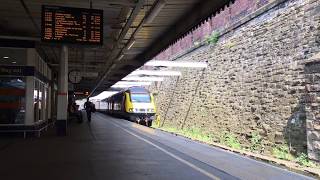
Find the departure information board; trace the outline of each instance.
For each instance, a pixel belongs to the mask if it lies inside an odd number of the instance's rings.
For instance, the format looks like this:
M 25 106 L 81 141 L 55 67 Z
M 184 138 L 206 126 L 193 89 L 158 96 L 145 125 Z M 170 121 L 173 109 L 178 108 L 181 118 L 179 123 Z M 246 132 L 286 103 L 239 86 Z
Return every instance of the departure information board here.
M 41 38 L 44 42 L 67 43 L 81 44 L 88 45 L 103 45 L 103 10 L 91 9 L 75 8 L 55 6 L 51 6 L 43 5 L 42 10 Z

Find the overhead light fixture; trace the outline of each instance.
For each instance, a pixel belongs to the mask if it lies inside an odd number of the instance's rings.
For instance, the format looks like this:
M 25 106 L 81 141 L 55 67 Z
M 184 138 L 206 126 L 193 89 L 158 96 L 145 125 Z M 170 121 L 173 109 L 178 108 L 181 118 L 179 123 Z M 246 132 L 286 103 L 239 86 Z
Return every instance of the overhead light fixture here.
M 131 47 L 135 44 L 135 40 L 133 39 L 128 43 L 127 48 L 127 50 L 131 49 Z
M 118 58 L 117 60 L 120 61 L 124 56 L 122 53 Z
M 144 23 L 148 23 L 146 24 L 152 23 L 154 19 L 159 13 L 164 6 L 165 6 L 166 2 L 165 0 L 158 0 L 158 1 L 152 8 L 147 15 L 144 20 Z
M 116 66 L 116 64 L 113 64 L 111 67 L 111 69 L 114 69 Z
M 97 100 L 101 100 L 109 97 L 119 92 L 117 91 L 104 91 L 98 95 L 91 98 L 89 99 Z
M 146 85 L 142 85 L 136 84 L 138 85 L 114 85 L 110 87 L 113 88 L 124 88 L 137 87 L 148 86 Z
M 115 85 L 111 86 L 111 88 L 124 88 L 135 87 L 132 85 Z
M 157 60 L 153 60 L 146 63 L 145 66 L 153 66 L 164 67 L 162 66 L 171 67 L 178 67 L 195 68 L 207 68 L 207 63 L 203 62 L 195 62 L 179 61 L 169 61 Z
M 126 81 L 150 81 L 154 82 L 159 81 L 164 81 L 164 78 L 162 77 L 146 77 L 132 76 L 128 76 L 124 78 L 121 80 Z
M 16 61 L 14 61 L 11 63 L 16 64 Z
M 143 86 L 148 86 L 152 84 L 152 82 L 142 82 L 138 81 L 134 82 L 130 81 L 120 81 L 111 86 L 111 88 L 126 88 L 140 86 L 138 87 Z
M 143 75 L 158 76 L 181 76 L 181 72 L 179 71 L 169 71 L 159 70 L 161 71 L 157 70 L 136 70 L 129 74 L 130 75 Z
M 4 56 L 3 59 L 9 59 L 9 57 L 8 56 Z
M 145 86 L 150 85 L 152 84 L 152 82 L 148 82 L 134 81 L 120 81 L 115 84 L 116 85 L 147 85 Z

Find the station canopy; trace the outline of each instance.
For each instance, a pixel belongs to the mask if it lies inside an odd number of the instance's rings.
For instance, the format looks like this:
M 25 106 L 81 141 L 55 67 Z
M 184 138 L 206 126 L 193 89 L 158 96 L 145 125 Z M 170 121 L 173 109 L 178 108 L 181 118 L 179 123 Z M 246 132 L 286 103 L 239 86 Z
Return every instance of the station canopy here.
M 69 51 L 69 72 L 74 71 L 78 73 L 82 77 L 80 82 L 74 85 L 74 90 L 78 92 L 89 92 L 92 96 L 100 93 L 108 89 L 119 81 L 154 57 L 166 48 L 181 38 L 212 15 L 231 3 L 232 0 L 221 0 L 217 1 L 209 0 L 11 0 L 2 3 L 0 7 L 0 46 L 11 47 L 35 47 L 40 55 L 48 64 L 52 69 L 58 71 L 59 67 L 59 59 L 61 47 L 64 44 L 60 42 L 54 43 L 41 40 L 41 31 L 42 27 L 41 20 L 43 6 L 53 6 L 90 9 L 103 11 L 102 23 L 102 44 L 96 43 L 95 45 L 85 44 L 67 44 Z

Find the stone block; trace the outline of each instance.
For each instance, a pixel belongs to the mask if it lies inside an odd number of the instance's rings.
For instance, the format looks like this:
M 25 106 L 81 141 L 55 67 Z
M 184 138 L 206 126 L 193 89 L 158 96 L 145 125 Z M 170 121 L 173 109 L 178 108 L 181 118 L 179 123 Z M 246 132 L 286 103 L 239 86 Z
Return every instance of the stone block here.
M 307 135 L 308 141 L 312 142 L 315 141 L 320 140 L 320 132 L 316 131 L 307 131 Z
M 306 123 L 306 128 L 309 128 L 307 129 L 313 130 L 313 120 L 307 120 Z
M 319 151 L 320 149 L 320 141 L 313 141 L 314 152 L 315 151 Z
M 310 90 L 308 91 L 313 92 L 320 92 L 320 85 L 318 84 L 312 84 L 314 85 L 310 85 Z
M 284 136 L 282 132 L 276 132 L 275 135 L 274 139 L 276 143 L 280 143 L 284 142 Z
M 312 74 L 306 74 L 305 76 L 306 84 L 313 84 L 314 82 L 314 75 Z
M 319 131 L 320 134 L 320 121 L 313 121 L 313 129 L 317 131 Z
M 315 151 L 308 150 L 308 158 L 314 160 L 318 160 L 318 156 Z
M 320 62 L 319 62 L 315 61 L 317 62 L 311 62 L 306 64 L 305 69 L 305 73 L 309 74 L 316 73 L 320 73 Z

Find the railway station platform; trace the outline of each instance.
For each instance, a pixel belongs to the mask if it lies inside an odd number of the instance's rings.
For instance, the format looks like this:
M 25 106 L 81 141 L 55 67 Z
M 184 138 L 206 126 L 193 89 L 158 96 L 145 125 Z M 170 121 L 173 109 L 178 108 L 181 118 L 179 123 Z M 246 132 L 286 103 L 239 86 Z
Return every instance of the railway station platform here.
M 190 140 L 185 138 L 161 131 L 135 124 L 125 120 L 115 118 L 99 113 L 93 113 L 91 124 L 85 121 L 81 124 L 75 123 L 70 123 L 69 130 L 69 135 L 65 137 L 56 136 L 54 132 L 48 131 L 40 138 L 7 138 L 2 136 L 0 140 L 0 157 L 1 161 L 0 174 L 1 179 L 31 179 L 66 180 L 75 179 L 79 180 L 126 179 L 138 180 L 147 179 L 247 179 L 313 179 L 310 177 L 304 176 L 293 172 L 226 151 Z
M 152 125 L 184 132 L 197 132 L 215 142 L 233 148 L 279 160 L 274 162 L 290 162 L 293 168 L 320 175 L 320 0 L 314 0 L 150 0 L 68 0 L 4 0 L 0 7 L 0 180 L 23 179 L 75 180 L 136 179 L 228 179 L 314 179 L 297 171 L 285 169 L 153 128 Z M 93 114 L 91 123 L 86 120 L 86 112 L 100 111 Z M 138 123 L 134 123 L 114 117 L 122 117 Z

